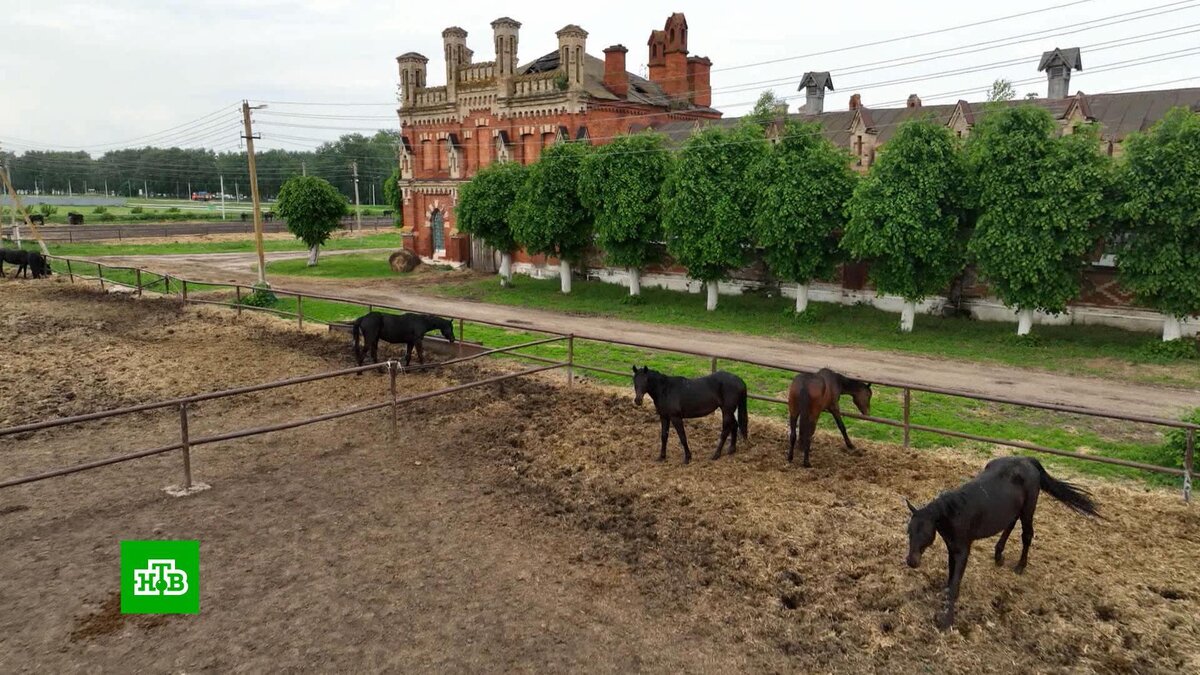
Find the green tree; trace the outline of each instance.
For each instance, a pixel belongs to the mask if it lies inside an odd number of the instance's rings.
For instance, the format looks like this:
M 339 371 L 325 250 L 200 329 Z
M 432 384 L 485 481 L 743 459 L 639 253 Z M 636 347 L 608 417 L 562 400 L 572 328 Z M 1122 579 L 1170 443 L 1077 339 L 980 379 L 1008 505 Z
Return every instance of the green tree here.
M 771 124 L 779 113 L 786 108 L 786 102 L 780 99 L 773 90 L 764 90 L 759 96 L 750 112 L 743 116 L 742 120 L 764 129 Z
M 662 240 L 661 209 L 661 195 L 664 182 L 671 169 L 673 159 L 665 147 L 665 138 L 659 134 L 644 133 L 619 137 L 589 154 L 582 164 L 579 189 L 582 202 L 591 212 L 595 227 L 597 243 L 604 250 L 606 264 L 628 268 L 630 276 L 630 296 L 640 295 L 640 269 L 658 258 L 657 244 Z
M 751 241 L 751 223 L 754 217 L 757 188 L 747 177 L 756 171 L 756 164 L 765 156 L 767 149 L 762 129 L 752 124 L 742 124 L 730 131 L 709 127 L 690 137 L 679 154 L 676 166 L 664 190 L 664 225 L 669 253 L 689 270 L 689 275 L 704 282 L 707 287 L 707 309 L 716 310 L 718 298 L 718 282 L 728 276 L 729 271 L 744 264 Z
M 967 157 L 977 197 L 977 219 L 969 250 L 992 289 L 1006 305 L 1019 311 L 1018 335 L 1029 333 L 1034 310 L 1060 314 L 1079 292 L 1082 267 L 1094 244 L 1099 240 L 1106 207 L 1105 195 L 1111 184 L 1108 159 L 1099 152 L 1098 133 L 1092 125 L 1079 125 L 1072 134 L 1060 135 L 1051 113 L 1033 106 L 1024 105 L 988 113 L 967 142 Z
M 512 285 L 512 252 L 518 247 L 513 233 L 512 218 L 515 214 L 513 206 L 527 177 L 527 168 L 515 162 L 493 163 L 482 169 L 469 181 L 460 187 L 456 210 L 457 226 L 461 231 L 481 240 L 489 246 L 501 252 L 502 258 L 500 276 L 502 286 Z
M 879 292 L 901 296 L 905 302 L 901 320 L 901 331 L 912 331 L 916 303 L 946 288 L 965 264 L 966 168 L 958 141 L 947 127 L 928 118 L 904 123 L 885 147 L 867 177 L 858 185 L 848 206 L 849 220 L 841 245 L 856 258 L 870 262 L 870 275 Z
M 562 293 L 571 293 L 571 264 L 581 262 L 584 254 L 592 242 L 592 230 L 588 211 L 580 202 L 578 191 L 580 168 L 590 146 L 581 143 L 565 141 L 553 144 L 543 151 L 540 160 L 529 166 L 527 177 L 518 194 L 510 220 L 516 241 L 529 252 L 557 257 L 560 262 L 560 274 Z
M 777 277 L 797 284 L 795 312 L 802 313 L 807 309 L 809 283 L 832 274 L 839 259 L 837 234 L 845 225 L 844 208 L 853 191 L 856 178 L 849 166 L 851 157 L 822 136 L 820 124 L 812 123 L 787 122 L 778 143 L 773 146 L 760 163 L 755 182 L 760 194 L 755 213 L 754 228 L 767 265 Z
M 1172 110 L 1146 134 L 1134 134 L 1125 141 L 1125 160 L 1118 175 L 1124 198 L 1118 213 L 1119 229 L 1117 260 L 1120 279 L 1134 294 L 1138 301 L 1167 315 L 1163 335 L 1163 341 L 1177 340 L 1181 334 L 1179 320 L 1200 314 L 1200 189 L 1200 117 L 1184 106 Z
M 400 175 L 399 167 L 396 167 L 385 181 L 382 189 L 385 202 L 390 207 L 393 212 L 394 222 L 395 226 L 399 228 L 404 226 L 403 219 L 403 196 L 401 188 L 399 187 Z
M 992 102 L 1009 101 L 1014 99 L 1016 95 L 1015 87 L 1012 82 L 1006 79 L 996 79 L 987 93 L 987 101 Z
M 340 219 L 348 213 L 348 200 L 325 179 L 314 176 L 296 176 L 284 182 L 280 189 L 275 209 L 286 221 L 289 231 L 306 244 L 310 250 L 308 265 L 314 267 L 317 263 L 319 248 L 340 225 Z

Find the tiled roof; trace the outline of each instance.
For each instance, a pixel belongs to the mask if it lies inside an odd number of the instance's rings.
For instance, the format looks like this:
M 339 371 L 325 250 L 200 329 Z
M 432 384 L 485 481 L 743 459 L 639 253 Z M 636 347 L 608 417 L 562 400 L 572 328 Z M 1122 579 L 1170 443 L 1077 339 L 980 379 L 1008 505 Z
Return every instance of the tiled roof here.
M 603 84 L 605 67 L 604 60 L 585 53 L 584 70 L 584 90 L 593 98 L 604 101 L 626 101 L 661 107 L 670 107 L 671 100 L 659 85 L 630 72 L 626 73 L 629 84 L 627 96 L 623 99 L 610 91 Z M 560 53 L 556 50 L 518 68 L 517 74 L 528 74 L 550 72 L 558 69 L 560 61 Z M 700 110 L 717 112 L 713 109 L 697 106 L 687 106 L 684 110 Z

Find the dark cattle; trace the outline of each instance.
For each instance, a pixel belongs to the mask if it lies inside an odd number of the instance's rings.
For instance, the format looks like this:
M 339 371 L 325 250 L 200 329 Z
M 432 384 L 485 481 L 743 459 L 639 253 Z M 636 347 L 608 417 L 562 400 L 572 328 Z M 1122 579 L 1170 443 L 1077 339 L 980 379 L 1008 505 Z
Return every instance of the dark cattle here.
M 45 225 L 45 219 L 43 215 L 39 214 L 29 214 L 28 217 L 31 223 L 39 225 Z
M 272 222 L 275 216 L 274 211 L 267 211 L 262 214 L 263 222 Z
M 245 222 L 249 220 L 251 214 L 250 214 L 246 212 L 242 212 L 240 215 L 241 222 Z
M 4 262 L 18 266 L 13 278 L 20 276 L 27 278 L 32 271 L 34 279 L 51 275 L 51 271 L 48 261 L 40 253 L 21 250 L 4 248 L 0 250 L 0 277 L 4 277 L 3 266 Z
M 799 374 L 793 380 L 788 391 L 789 421 L 789 441 L 788 462 L 793 461 L 799 425 L 799 438 L 803 455 L 803 467 L 811 467 L 809 457 L 812 439 L 820 414 L 824 411 L 830 411 L 842 435 L 848 449 L 853 450 L 854 446 L 850 440 L 841 416 L 838 401 L 842 395 L 849 394 L 862 414 L 869 415 L 872 392 L 869 383 L 843 376 L 828 369 L 822 369 L 814 374 Z
M 361 335 L 374 363 L 378 363 L 377 350 L 378 343 L 380 339 L 393 344 L 406 343 L 405 367 L 409 365 L 414 347 L 416 348 L 419 360 L 423 365 L 423 336 L 436 328 L 448 342 L 454 343 L 453 325 L 449 320 L 435 316 L 420 314 L 406 314 L 398 315 L 370 312 L 354 321 L 352 326 L 353 348 L 358 365 L 363 365 L 363 354 L 360 349 L 359 340 Z
M 1001 534 L 994 553 L 995 564 L 1002 565 L 1005 545 L 1018 520 L 1022 526 L 1022 554 L 1013 570 L 1019 574 L 1025 570 L 1034 533 L 1033 518 L 1040 492 L 1044 491 L 1079 514 L 1099 516 L 1089 491 L 1051 477 L 1036 459 L 1025 457 L 1003 457 L 989 461 L 981 473 L 958 488 L 941 494 L 919 510 L 906 500 L 911 516 L 908 526 L 909 545 L 906 563 L 913 568 L 918 567 L 923 553 L 940 533 L 948 551 L 948 574 L 943 611 L 936 618 L 938 628 L 945 630 L 953 624 L 956 599 L 973 541 Z
M 684 451 L 684 464 L 690 462 L 691 455 L 683 424 L 685 418 L 705 417 L 720 408 L 722 414 L 722 430 L 719 442 L 712 459 L 720 458 L 727 438 L 731 440 L 729 454 L 735 454 L 739 429 L 743 439 L 748 437 L 747 386 L 741 378 L 724 371 L 718 371 L 710 375 L 693 379 L 669 376 L 647 368 L 634 367 L 635 404 L 642 405 L 644 395 L 650 394 L 661 422 L 661 444 L 659 461 L 665 461 L 670 424 L 674 426 Z
M 84 222 L 84 217 L 81 213 L 70 212 L 66 215 L 68 215 L 68 224 L 73 225 L 82 225 Z
M 383 217 L 392 217 L 395 211 L 391 210 L 385 210 L 381 213 Z

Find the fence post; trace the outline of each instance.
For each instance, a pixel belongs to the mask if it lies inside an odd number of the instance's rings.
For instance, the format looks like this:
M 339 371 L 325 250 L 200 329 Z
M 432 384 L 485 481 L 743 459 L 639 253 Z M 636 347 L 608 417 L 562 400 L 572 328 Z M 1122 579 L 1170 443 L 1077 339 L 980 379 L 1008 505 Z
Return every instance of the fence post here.
M 572 387 L 573 381 L 574 349 L 574 335 L 570 334 L 568 337 L 568 353 L 566 375 L 567 385 Z
M 464 320 L 460 317 L 458 320 L 458 346 L 457 353 L 460 357 L 463 353 L 463 348 L 462 343 L 465 337 L 464 326 Z
M 67 262 L 67 267 L 70 283 L 74 283 L 74 278 L 72 269 L 71 264 L 71 259 L 68 258 L 66 262 Z
M 297 313 L 298 327 L 303 329 L 304 322 L 303 311 L 303 307 L 302 303 L 303 297 L 302 295 L 296 295 L 297 305 Z
M 717 370 L 718 357 L 714 356 L 711 358 L 710 369 L 710 373 L 715 373 Z
M 236 302 L 235 306 L 236 310 L 236 315 L 240 317 L 242 310 L 242 304 L 241 285 L 235 285 L 235 294 Z
M 185 305 L 188 299 L 187 294 L 187 279 L 180 279 L 181 287 L 182 301 Z
M 1185 455 L 1184 462 L 1184 481 L 1183 490 L 1185 502 L 1190 502 L 1192 487 L 1192 476 L 1194 468 L 1194 450 L 1196 433 L 1195 429 L 1188 429 Z
M 389 360 L 388 365 L 390 380 L 391 410 L 391 430 L 393 444 L 396 440 L 398 417 L 398 403 L 396 381 L 396 370 L 397 362 L 394 360 Z
M 905 448 L 910 448 L 910 421 L 911 399 L 911 390 L 905 386 L 903 393 L 903 421 L 904 427 L 903 444 Z
M 190 457 L 190 447 L 188 425 L 188 403 L 180 403 L 180 427 L 184 474 L 184 479 L 183 488 L 185 492 L 192 488 L 192 479 Z
M 100 288 L 103 292 L 105 290 L 103 273 L 101 264 L 97 263 L 97 276 L 99 280 Z
M 170 276 L 167 274 L 162 275 L 164 286 L 164 295 L 170 295 Z
M 135 270 L 137 294 L 140 298 L 142 295 L 142 283 L 141 268 L 138 268 Z

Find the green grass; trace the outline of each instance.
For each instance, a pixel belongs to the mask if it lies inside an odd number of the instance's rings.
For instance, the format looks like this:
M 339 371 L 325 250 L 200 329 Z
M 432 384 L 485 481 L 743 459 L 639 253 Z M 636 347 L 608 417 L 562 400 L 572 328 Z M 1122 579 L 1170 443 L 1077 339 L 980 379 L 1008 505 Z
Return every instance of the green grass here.
M 72 211 L 83 214 L 85 225 L 137 222 L 154 222 L 184 220 L 221 220 L 221 204 L 219 200 L 207 202 L 192 201 L 187 199 L 135 199 L 127 199 L 124 206 L 104 206 L 107 213 L 113 216 L 112 220 L 101 220 L 101 215 L 94 213 L 97 205 L 65 204 L 56 204 L 58 212 L 45 218 L 47 224 L 67 224 L 67 214 Z M 248 213 L 252 211 L 252 203 L 247 200 L 239 202 L 225 200 L 226 220 L 238 220 L 243 212 Z M 390 210 L 388 206 L 362 206 L 362 217 L 380 217 L 384 210 Z M 0 204 L 0 220 L 8 221 L 8 206 Z M 32 214 L 40 214 L 37 205 L 25 204 Z M 263 202 L 262 211 L 272 210 L 274 202 Z M 171 208 L 179 209 L 179 213 L 166 213 Z M 134 213 L 133 208 L 141 208 L 140 212 Z M 350 216 L 355 215 L 351 206 Z
M 1182 460 L 1180 451 L 1168 448 L 1153 428 L 1124 424 L 1101 425 L 1095 419 L 914 391 L 912 395 L 911 423 L 1004 439 L 1014 439 L 1060 449 L 1180 468 Z M 574 346 L 575 363 L 625 372 L 634 363 L 679 375 L 698 376 L 711 372 L 710 359 L 620 346 L 576 339 Z M 1110 478 L 1133 479 L 1160 486 L 1177 486 L 1180 479 L 1126 468 L 1046 455 L 1037 455 L 1047 466 L 1066 466 L 1083 473 Z M 756 366 L 721 361 L 717 367 L 733 372 L 745 379 L 752 393 L 784 398 L 793 374 Z M 543 338 L 542 334 L 466 323 L 464 339 L 490 348 L 510 346 Z M 365 313 L 361 306 L 327 301 L 307 300 L 302 303 L 306 320 L 325 322 L 349 321 Z M 924 432 L 912 432 L 911 445 L 918 449 L 950 447 L 983 457 L 991 453 L 990 445 Z M 851 436 L 896 444 L 903 442 L 903 430 L 864 421 L 846 420 Z M 904 416 L 901 390 L 877 386 L 871 409 L 874 416 L 899 420 Z M 567 344 L 563 342 L 526 348 L 523 353 L 561 361 L 567 359 Z M 748 407 L 753 414 L 786 419 L 786 406 L 753 400 Z M 630 377 L 579 370 L 599 382 L 629 388 Z M 296 303 L 293 298 L 281 298 L 274 309 L 296 312 Z M 823 416 L 819 427 L 836 435 L 836 429 L 830 416 Z M 783 457 L 786 449 L 782 446 L 768 450 Z M 655 436 L 655 430 L 645 430 L 648 438 Z
M 321 257 L 317 266 L 309 267 L 306 259 L 282 260 L 268 263 L 267 268 L 269 273 L 281 275 L 327 278 L 374 278 L 398 276 L 388 265 L 388 254 L 349 254 Z
M 1159 384 L 1200 387 L 1200 361 L 1170 361 L 1155 357 L 1142 347 L 1156 339 L 1155 335 L 1101 326 L 1035 326 L 1036 341 L 1023 341 L 1015 339 L 1015 324 L 919 315 L 913 334 L 898 332 L 899 316 L 864 305 L 847 306 L 812 302 L 808 312 L 800 319 L 791 313 L 792 299 L 754 294 L 722 297 L 717 311 L 706 312 L 702 295 L 644 287 L 642 303 L 628 303 L 626 288 L 597 281 L 575 282 L 570 296 L 559 293 L 559 280 L 518 278 L 515 288 L 502 289 L 493 277 L 431 286 L 427 291 L 446 296 L 500 304 L 701 329 L 772 337 L 781 339 L 1001 364 L 1075 374 L 1113 377 Z
M 145 244 L 129 243 L 108 244 L 100 243 L 82 243 L 48 244 L 51 254 L 61 256 L 118 256 L 251 252 L 255 251 L 253 239 L 210 242 L 180 242 Z M 386 233 L 370 234 L 359 237 L 331 239 L 322 249 L 328 250 L 340 250 L 382 248 L 399 248 L 402 243 L 398 231 Z M 270 252 L 303 251 L 308 249 L 301 241 L 294 239 L 264 239 L 264 250 Z M 32 250 L 36 248 L 36 242 L 25 240 L 23 246 Z

